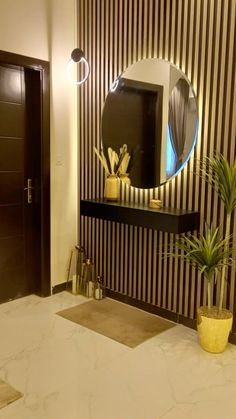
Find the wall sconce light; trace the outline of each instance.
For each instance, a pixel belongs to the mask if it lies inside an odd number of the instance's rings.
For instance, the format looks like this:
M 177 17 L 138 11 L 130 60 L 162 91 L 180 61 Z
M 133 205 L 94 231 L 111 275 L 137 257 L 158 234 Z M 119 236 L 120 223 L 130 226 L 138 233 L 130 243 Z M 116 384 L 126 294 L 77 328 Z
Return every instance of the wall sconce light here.
M 74 84 L 79 85 L 83 84 L 87 79 L 90 73 L 90 67 L 87 60 L 86 60 L 84 56 L 84 52 L 81 49 L 77 48 L 72 51 L 70 60 L 68 61 L 66 71 L 68 80 Z M 85 75 L 83 79 L 81 80 L 77 80 L 73 79 L 71 74 L 72 68 L 75 63 L 78 64 L 83 64 L 85 67 Z

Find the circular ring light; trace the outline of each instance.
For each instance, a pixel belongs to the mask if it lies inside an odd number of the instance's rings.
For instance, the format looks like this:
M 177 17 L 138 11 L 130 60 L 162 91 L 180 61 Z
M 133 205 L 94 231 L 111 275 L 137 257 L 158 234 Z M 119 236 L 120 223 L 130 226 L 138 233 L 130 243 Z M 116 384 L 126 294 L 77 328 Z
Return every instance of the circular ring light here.
M 68 80 L 74 84 L 79 85 L 83 84 L 87 79 L 89 75 L 90 71 L 90 67 L 87 60 L 84 58 L 84 54 L 82 50 L 78 48 L 77 48 L 73 50 L 71 54 L 71 59 L 68 61 L 66 71 Z M 83 64 L 85 67 L 85 75 L 83 79 L 81 80 L 76 80 L 72 78 L 71 72 L 72 68 L 75 63 L 78 64 Z

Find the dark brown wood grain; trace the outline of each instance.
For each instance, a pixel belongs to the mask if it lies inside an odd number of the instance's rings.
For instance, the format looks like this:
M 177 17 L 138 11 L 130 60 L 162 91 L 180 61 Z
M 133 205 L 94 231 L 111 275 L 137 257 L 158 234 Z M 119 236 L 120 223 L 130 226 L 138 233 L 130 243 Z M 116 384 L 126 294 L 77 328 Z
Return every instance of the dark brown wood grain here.
M 35 292 L 44 295 L 50 295 L 50 164 L 49 107 L 49 64 L 43 61 L 6 52 L 0 50 L 0 189 L 0 247 L 1 251 L 0 264 L 0 272 L 1 284 L 0 301 L 5 301 Z M 32 178 L 34 187 L 32 204 L 27 203 L 27 193 L 24 189 L 27 185 L 27 178 Z

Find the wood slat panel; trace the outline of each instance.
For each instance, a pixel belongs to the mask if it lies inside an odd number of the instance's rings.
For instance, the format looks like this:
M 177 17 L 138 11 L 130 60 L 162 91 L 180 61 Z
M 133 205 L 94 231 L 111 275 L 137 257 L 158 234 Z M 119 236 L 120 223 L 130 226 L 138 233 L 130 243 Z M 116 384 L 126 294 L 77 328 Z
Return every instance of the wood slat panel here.
M 103 195 L 104 174 L 93 152 L 93 146 L 100 147 L 100 123 L 104 101 L 112 82 L 129 65 L 140 59 L 157 57 L 167 59 L 182 69 L 190 80 L 197 96 L 199 117 L 199 132 L 196 147 L 188 164 L 180 174 L 168 184 L 152 190 L 140 190 L 121 185 L 121 197 L 130 202 L 148 202 L 151 197 L 162 199 L 165 206 L 201 211 L 201 231 L 204 219 L 224 222 L 224 209 L 219 203 L 218 198 L 204 182 L 194 174 L 196 170 L 196 160 L 207 155 L 212 155 L 215 150 L 224 153 L 232 162 L 235 158 L 236 136 L 236 88 L 235 77 L 236 43 L 235 20 L 236 0 L 89 0 L 78 0 L 78 46 L 82 47 L 92 66 L 90 79 L 78 91 L 79 110 L 80 180 L 80 195 L 82 199 L 98 198 Z M 203 282 L 199 275 L 181 261 L 174 258 L 164 259 L 162 255 L 163 248 L 167 251 L 172 235 L 131 226 L 120 225 L 105 221 L 96 222 L 96 227 L 92 220 L 81 217 L 80 240 L 95 259 L 97 266 L 107 285 L 112 289 L 158 306 L 192 318 L 194 317 L 196 306 L 205 301 Z M 231 270 L 229 279 L 230 287 L 226 303 L 232 310 L 235 305 L 235 274 Z M 236 234 L 235 216 L 231 225 Z

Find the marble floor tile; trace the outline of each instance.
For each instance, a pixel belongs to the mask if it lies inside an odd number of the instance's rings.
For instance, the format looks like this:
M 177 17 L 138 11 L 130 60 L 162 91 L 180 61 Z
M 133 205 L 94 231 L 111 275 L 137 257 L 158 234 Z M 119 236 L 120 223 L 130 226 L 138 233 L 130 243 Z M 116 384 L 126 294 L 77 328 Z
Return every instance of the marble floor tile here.
M 0 357 L 0 377 L 22 393 L 23 397 L 0 410 L 0 419 L 164 419 L 236 419 L 236 347 L 230 344 L 223 354 L 214 355 L 204 352 L 198 344 L 195 331 L 179 325 L 148 340 L 134 349 L 129 348 L 117 342 L 58 316 L 55 312 L 86 302 L 85 298 L 65 292 L 43 299 L 34 295 L 0 305 L 0 326 L 1 334 Z

